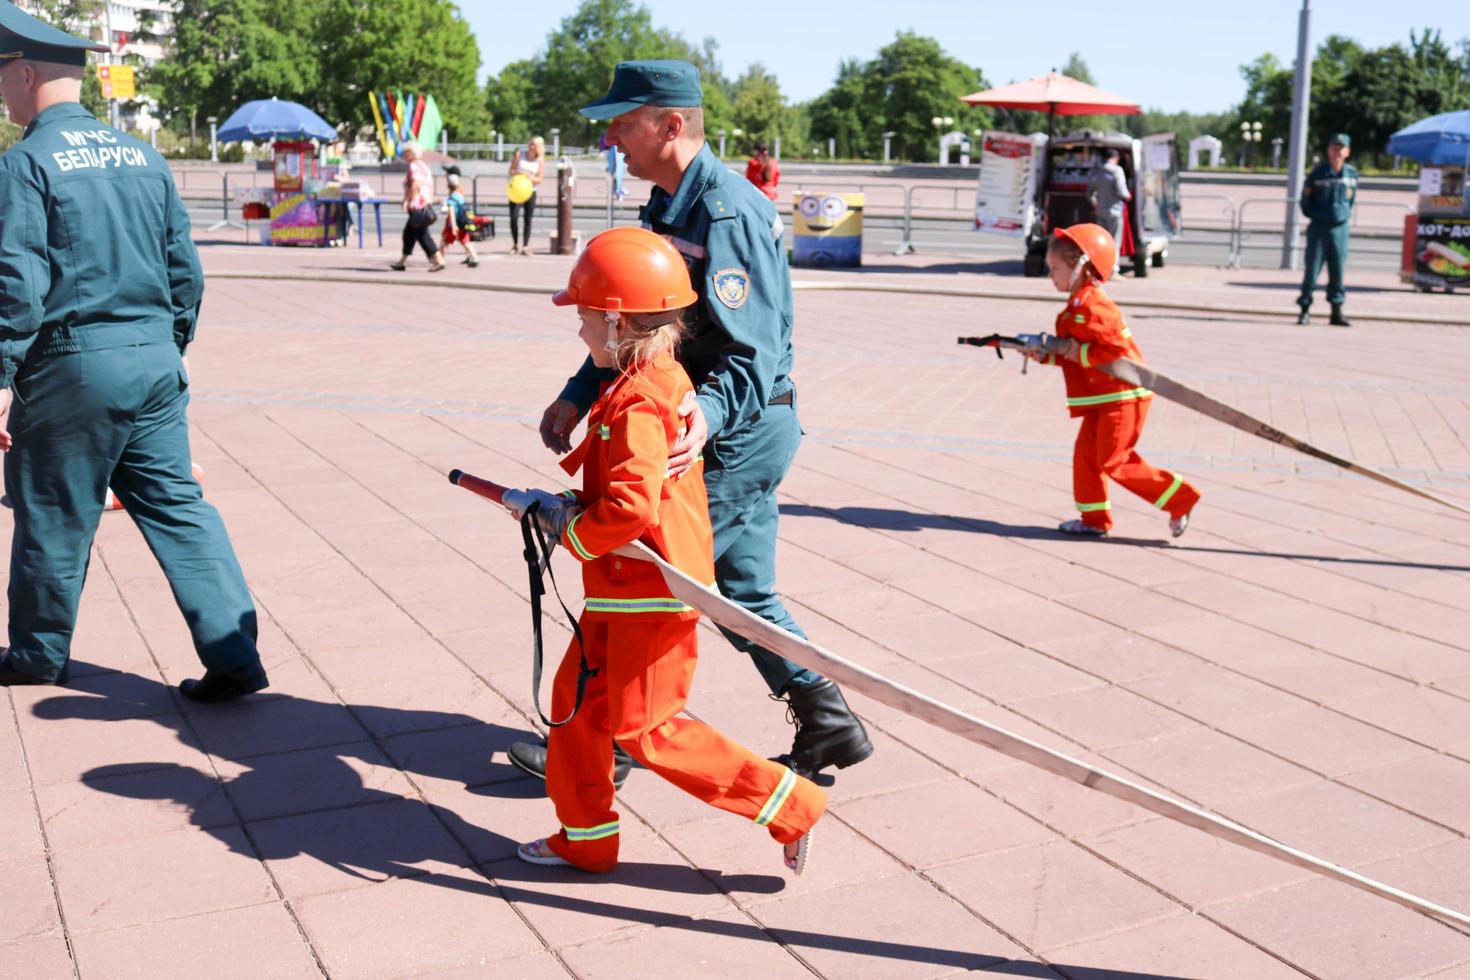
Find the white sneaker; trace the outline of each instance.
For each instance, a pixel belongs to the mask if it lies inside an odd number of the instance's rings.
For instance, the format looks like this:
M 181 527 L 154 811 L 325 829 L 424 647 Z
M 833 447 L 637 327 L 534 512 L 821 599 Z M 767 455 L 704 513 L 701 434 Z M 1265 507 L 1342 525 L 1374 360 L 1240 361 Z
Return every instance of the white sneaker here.
M 1073 535 L 1102 537 L 1107 535 L 1109 531 L 1086 523 L 1080 519 L 1072 519 L 1062 523 L 1057 527 L 1062 532 Z
M 1177 538 L 1184 534 L 1189 524 L 1190 519 L 1190 515 L 1187 513 L 1179 517 L 1171 518 L 1169 524 L 1171 532 L 1173 537 Z

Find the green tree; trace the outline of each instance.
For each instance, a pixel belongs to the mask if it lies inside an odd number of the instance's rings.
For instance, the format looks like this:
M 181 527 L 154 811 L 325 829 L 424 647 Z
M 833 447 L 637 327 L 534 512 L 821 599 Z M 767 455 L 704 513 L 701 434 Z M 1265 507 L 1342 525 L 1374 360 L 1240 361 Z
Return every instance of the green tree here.
M 839 63 L 836 79 L 832 87 L 808 105 L 809 128 L 810 138 L 820 140 L 835 139 L 838 155 L 846 157 L 866 156 L 870 122 L 865 104 L 866 94 L 865 67 L 857 59 L 845 59 Z M 801 156 L 806 140 L 787 151 L 793 156 Z
M 833 89 L 812 104 L 812 136 L 818 140 L 836 137 L 840 155 L 872 157 L 881 152 L 883 132 L 893 131 L 892 151 L 897 159 L 932 160 L 936 156 L 938 134 L 932 118 L 954 117 L 954 129 L 964 132 L 989 126 L 993 118 L 989 110 L 967 106 L 958 99 L 985 86 L 982 73 L 947 54 L 937 40 L 902 31 L 868 63 L 843 62 Z
M 451 136 L 481 134 L 489 128 L 484 95 L 476 80 L 480 58 L 474 36 L 451 0 L 246 0 L 178 0 L 171 53 L 149 72 L 151 88 L 166 116 L 182 122 L 209 115 L 224 117 L 248 100 L 275 97 L 300 102 L 355 136 L 369 133 L 373 119 L 367 93 L 388 88 L 434 95 Z
M 750 65 L 733 85 L 732 114 L 736 124 L 744 130 L 748 142 L 761 137 L 770 141 L 780 137 L 790 147 L 792 137 L 796 135 L 791 124 L 793 113 L 782 95 L 777 79 L 759 62 Z
M 522 60 L 505 65 L 500 74 L 487 80 L 485 102 L 490 122 L 494 129 L 504 134 L 507 142 L 525 142 L 533 135 L 530 121 L 535 100 L 534 65 L 532 61 Z
M 324 84 L 320 103 L 329 122 L 349 124 L 360 133 L 369 130 L 373 119 L 367 93 L 390 89 L 434 96 L 450 138 L 482 138 L 490 126 L 484 96 L 476 80 L 480 62 L 478 45 L 469 26 L 452 0 L 374 0 L 370 4 L 354 0 L 283 0 L 304 5 L 323 3 L 325 7 L 317 32 Z

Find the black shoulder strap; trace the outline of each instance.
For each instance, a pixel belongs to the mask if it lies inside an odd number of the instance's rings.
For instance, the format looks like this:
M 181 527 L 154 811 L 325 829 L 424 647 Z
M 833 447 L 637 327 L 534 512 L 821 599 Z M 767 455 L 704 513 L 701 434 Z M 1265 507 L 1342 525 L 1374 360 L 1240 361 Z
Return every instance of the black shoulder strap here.
M 559 595 L 550 561 L 550 551 L 541 528 L 534 516 L 540 505 L 537 501 L 527 509 L 520 521 L 524 545 L 523 555 L 528 567 L 533 633 L 532 698 L 534 706 L 543 723 L 552 728 L 560 727 L 570 722 L 581 708 L 588 680 L 597 674 L 597 670 L 590 668 L 586 657 L 585 646 L 577 617 L 572 614 Z M 552 581 L 553 592 L 571 624 L 578 647 L 580 660 L 575 701 L 570 714 L 560 721 L 553 721 L 546 716 L 539 703 L 539 693 L 543 669 L 543 647 L 541 597 L 546 593 L 541 572 L 543 568 Z

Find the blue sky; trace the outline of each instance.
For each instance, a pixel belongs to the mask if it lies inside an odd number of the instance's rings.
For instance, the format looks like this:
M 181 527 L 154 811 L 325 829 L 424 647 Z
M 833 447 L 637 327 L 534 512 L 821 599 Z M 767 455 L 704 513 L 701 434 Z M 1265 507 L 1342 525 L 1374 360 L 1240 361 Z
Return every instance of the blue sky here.
M 804 101 L 826 91 L 843 57 L 869 58 L 901 29 L 939 38 L 951 55 L 980 67 L 995 85 L 1027 78 L 1064 63 L 1072 51 L 1080 51 L 1101 87 L 1165 111 L 1218 111 L 1237 102 L 1244 91 L 1237 67 L 1269 50 L 1288 63 L 1294 58 L 1300 0 L 1031 0 L 744 0 L 724 5 L 686 0 L 644 0 L 656 23 L 696 40 L 713 35 L 719 42 L 725 73 L 733 77 L 758 60 L 775 74 L 789 100 Z M 1392 5 L 1379 0 L 1312 0 L 1312 36 L 1317 42 L 1330 33 L 1346 34 L 1371 47 L 1408 39 L 1410 29 L 1437 28 L 1453 43 L 1470 36 L 1470 5 L 1456 3 Z M 458 0 L 478 39 L 482 56 L 481 78 L 542 48 L 548 33 L 579 5 L 573 0 L 512 3 L 508 0 Z

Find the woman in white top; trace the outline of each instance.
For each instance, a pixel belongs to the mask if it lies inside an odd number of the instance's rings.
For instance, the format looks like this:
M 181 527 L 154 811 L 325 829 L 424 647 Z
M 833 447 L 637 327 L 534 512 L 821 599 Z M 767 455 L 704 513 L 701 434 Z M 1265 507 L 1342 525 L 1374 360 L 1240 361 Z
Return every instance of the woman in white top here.
M 544 178 L 545 148 L 544 138 L 536 136 L 525 147 L 517 148 L 510 163 L 509 175 L 524 174 L 536 188 Z M 510 217 L 510 229 L 513 243 L 512 254 L 530 255 L 531 222 L 536 202 L 536 194 L 533 189 L 532 196 L 522 204 L 511 203 L 509 207 Z M 519 233 L 517 226 L 518 216 L 523 213 L 523 226 Z

